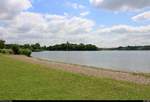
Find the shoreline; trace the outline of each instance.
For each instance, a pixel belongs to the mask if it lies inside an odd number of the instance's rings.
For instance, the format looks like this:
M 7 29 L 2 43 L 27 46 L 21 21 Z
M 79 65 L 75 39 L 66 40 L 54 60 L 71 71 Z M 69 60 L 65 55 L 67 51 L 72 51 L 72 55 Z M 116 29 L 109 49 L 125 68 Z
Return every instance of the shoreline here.
M 149 75 L 147 76 L 144 74 L 150 74 L 148 73 L 136 73 L 130 72 L 118 71 L 109 69 L 99 68 L 83 65 L 73 64 L 68 64 L 68 63 L 52 61 L 44 59 L 36 58 L 32 57 L 28 57 L 20 55 L 7 55 L 7 57 L 8 57 L 19 60 L 34 64 L 38 64 L 46 67 L 49 68 L 61 70 L 68 72 L 74 73 L 77 74 L 82 74 L 84 75 L 97 77 L 102 78 L 111 78 L 111 79 L 124 81 L 131 82 L 138 84 L 143 84 L 150 85 L 150 77 Z
M 49 60 L 47 59 L 38 58 L 30 56 L 32 57 L 29 58 L 37 59 L 43 61 L 45 61 L 52 62 L 57 64 L 61 63 L 60 64 L 70 65 L 82 67 L 87 68 L 99 70 L 106 71 L 117 72 L 130 74 L 135 75 L 140 75 L 141 76 L 150 78 L 150 73 L 148 72 L 149 73 L 141 72 L 136 72 L 124 71 L 118 70 L 114 70 L 110 68 L 104 68 L 100 67 L 102 68 L 98 67 L 91 66 L 85 65 L 75 64 L 62 62 Z
M 55 63 L 58 64 L 56 63 L 60 64 L 59 63 L 67 65 L 67 64 L 70 65 L 78 66 L 87 68 L 101 70 L 108 71 L 117 72 L 126 73 L 135 74 L 133 73 L 138 74 L 150 74 L 150 73 L 146 73 L 142 72 L 141 73 L 139 72 L 134 72 L 124 71 L 118 70 L 114 70 L 110 68 L 94 67 L 94 66 L 83 65 L 77 64 L 69 63 L 58 61 L 56 61 L 45 59 L 33 57 L 32 56 L 29 58 L 37 59 L 42 61 L 46 61 Z
M 104 67 L 106 68 L 102 67 L 98 67 L 87 65 L 83 65 L 70 63 L 58 61 L 48 60 L 50 59 L 44 59 L 36 57 L 31 56 L 30 58 L 37 59 L 43 61 L 53 62 L 57 64 L 58 63 L 64 64 L 68 65 L 66 64 L 70 65 L 79 66 L 88 68 L 92 69 L 90 68 L 94 69 L 107 71 L 118 72 L 124 73 L 128 73 L 137 75 L 141 75 L 145 76 L 145 74 L 149 74 L 149 78 L 150 76 L 150 72 L 145 73 L 147 72 L 137 72 L 127 71 L 123 70 L 125 71 L 121 70 L 117 70 L 110 68 L 108 68 Z

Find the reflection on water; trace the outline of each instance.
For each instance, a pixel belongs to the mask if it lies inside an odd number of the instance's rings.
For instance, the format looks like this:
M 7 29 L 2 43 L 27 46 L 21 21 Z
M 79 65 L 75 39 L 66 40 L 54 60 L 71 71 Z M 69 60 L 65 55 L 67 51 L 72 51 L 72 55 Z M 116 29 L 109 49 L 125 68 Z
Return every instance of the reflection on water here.
M 41 52 L 33 52 L 32 55 L 33 57 L 45 59 L 53 61 L 63 62 L 67 63 L 76 64 L 85 65 L 102 68 L 106 68 L 110 69 L 123 71 L 136 72 L 145 72 L 150 73 L 150 51 L 45 51 Z

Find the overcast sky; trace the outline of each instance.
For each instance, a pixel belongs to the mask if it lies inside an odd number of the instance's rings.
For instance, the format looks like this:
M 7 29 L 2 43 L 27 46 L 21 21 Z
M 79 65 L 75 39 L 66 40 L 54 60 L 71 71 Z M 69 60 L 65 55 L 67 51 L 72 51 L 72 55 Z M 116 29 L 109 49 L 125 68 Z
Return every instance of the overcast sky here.
M 66 42 L 68 41 L 72 43 L 88 43 L 95 44 L 100 47 L 112 47 L 132 45 L 150 45 L 150 0 L 0 0 L 0 39 L 4 39 L 8 43 L 17 43 L 21 44 L 30 43 L 34 43 L 38 42 L 42 45 L 49 45 L 53 44 Z

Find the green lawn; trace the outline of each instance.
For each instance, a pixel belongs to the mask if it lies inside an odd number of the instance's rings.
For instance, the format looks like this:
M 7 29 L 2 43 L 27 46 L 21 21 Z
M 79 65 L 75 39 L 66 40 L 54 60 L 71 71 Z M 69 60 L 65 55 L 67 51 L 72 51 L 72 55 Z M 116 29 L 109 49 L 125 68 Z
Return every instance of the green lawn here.
M 1 100 L 8 99 L 150 99 L 150 86 L 143 85 L 139 85 L 127 82 L 120 81 L 116 81 L 111 79 L 98 78 L 94 77 L 90 77 L 82 75 L 74 74 L 71 73 L 58 70 L 51 69 L 45 68 L 41 64 L 41 66 L 28 63 L 12 59 L 4 55 L 0 55 L 0 98 Z

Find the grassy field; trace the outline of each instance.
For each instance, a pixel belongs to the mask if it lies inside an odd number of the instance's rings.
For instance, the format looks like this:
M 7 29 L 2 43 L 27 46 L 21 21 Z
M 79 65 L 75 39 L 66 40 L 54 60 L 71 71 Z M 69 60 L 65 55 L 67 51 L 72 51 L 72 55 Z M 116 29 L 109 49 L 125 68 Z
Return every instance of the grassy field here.
M 58 99 L 95 99 L 93 100 L 102 99 L 145 99 L 150 99 L 150 86 L 146 85 L 140 85 L 132 83 L 120 81 L 116 81 L 111 79 L 98 78 L 94 77 L 90 77 L 82 75 L 69 73 L 64 71 L 51 69 L 47 68 L 46 67 L 41 65 L 41 66 L 28 63 L 16 60 L 10 58 L 5 55 L 0 55 L 0 98 L 1 100 L 8 99 Z

